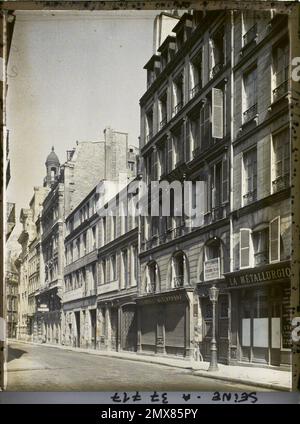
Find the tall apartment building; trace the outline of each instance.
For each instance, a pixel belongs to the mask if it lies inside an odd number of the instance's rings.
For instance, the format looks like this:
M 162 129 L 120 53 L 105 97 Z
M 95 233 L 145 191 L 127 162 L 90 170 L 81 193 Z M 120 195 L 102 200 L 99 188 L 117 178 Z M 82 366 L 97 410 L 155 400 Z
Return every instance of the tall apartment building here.
M 21 244 L 22 250 L 16 261 L 16 265 L 19 270 L 18 305 L 18 319 L 17 338 L 27 340 L 36 340 L 36 327 L 35 330 L 35 339 L 33 339 L 34 329 L 36 326 L 36 297 L 41 278 L 40 272 L 41 272 L 40 264 L 41 260 L 40 239 L 40 225 L 39 225 L 43 201 L 47 194 L 48 189 L 44 187 L 34 187 L 34 194 L 27 209 L 21 208 L 20 221 L 23 225 L 23 229 L 18 239 L 19 244 Z
M 290 80 L 290 44 L 288 28 L 288 16 L 268 12 L 260 13 L 234 14 L 234 46 L 233 67 L 234 91 L 232 149 L 233 171 L 233 186 L 231 223 L 232 227 L 232 242 L 231 251 L 232 265 L 231 272 L 225 276 L 227 289 L 231 300 L 231 309 L 230 360 L 271 365 L 286 365 L 290 364 L 291 333 L 290 310 L 291 208 L 290 196 L 291 178 L 291 128 L 290 111 L 291 103 Z
M 64 250 L 65 228 L 65 217 L 72 213 L 97 183 L 104 178 L 115 180 L 121 174 L 125 180 L 130 176 L 127 161 L 132 158 L 132 152 L 128 152 L 128 135 L 107 127 L 104 131 L 104 141 L 96 142 L 78 142 L 75 148 L 67 152 L 67 160 L 62 166 L 53 148 L 46 161 L 46 176 L 43 184 L 51 189 L 43 204 L 43 211 L 41 219 L 42 231 L 42 253 L 45 278 L 40 289 L 37 301 L 42 311 L 42 329 L 43 341 L 51 343 L 60 343 L 62 338 L 61 329 L 61 301 L 63 294 L 64 271 L 65 261 Z
M 14 263 L 15 259 L 12 255 L 11 252 L 7 252 L 6 258 L 5 277 L 6 292 L 6 296 L 7 326 L 7 338 L 16 338 L 17 332 L 18 312 L 18 271 Z
M 145 166 L 144 178 L 149 186 L 153 180 L 175 182 L 191 181 L 195 188 L 197 180 L 203 181 L 200 206 L 201 222 L 197 223 L 187 217 L 176 215 L 176 194 L 171 196 L 170 217 L 146 217 L 141 219 L 141 251 L 140 256 L 142 280 L 140 290 L 141 337 L 140 348 L 144 352 L 164 353 L 190 357 L 197 332 L 198 341 L 202 341 L 204 357 L 208 356 L 210 351 L 209 334 L 202 327 L 201 313 L 210 305 L 207 297 L 200 298 L 196 286 L 208 287 L 212 280 L 216 283 L 221 282 L 223 273 L 230 271 L 229 250 L 230 239 L 229 216 L 229 166 L 231 82 L 230 75 L 231 23 L 230 14 L 215 12 L 207 13 L 205 17 L 200 12 L 193 14 L 184 14 L 175 26 L 173 35 L 168 36 L 146 65 L 149 84 L 146 92 L 141 99 L 141 151 Z M 228 340 L 220 342 L 219 355 L 227 359 Z M 227 296 L 221 295 L 219 305 L 226 310 Z M 196 190 L 192 189 L 195 202 Z M 184 193 L 179 191 L 178 197 Z M 184 200 L 179 207 L 184 206 Z
M 200 189 L 191 188 L 190 198 L 201 214 L 196 221 L 188 215 L 178 216 L 188 199 L 180 189 L 170 195 L 170 217 L 140 217 L 141 238 L 140 251 L 141 279 L 138 299 L 139 323 L 139 351 L 190 357 L 195 346 L 199 345 L 204 359 L 209 360 L 211 356 L 212 324 L 212 304 L 209 298 L 209 288 L 214 285 L 219 289 L 216 317 L 216 332 L 219 363 L 240 363 L 287 366 L 290 361 L 290 326 L 289 322 L 291 218 L 290 201 L 290 156 L 291 146 L 289 110 L 291 101 L 289 91 L 289 42 L 287 16 L 270 10 L 256 14 L 251 12 L 221 11 L 187 13 L 174 22 L 173 34 L 169 34 L 145 66 L 147 73 L 147 89 L 140 101 L 141 111 L 141 153 L 144 165 L 144 180 L 150 188 L 151 181 L 167 181 L 175 186 L 175 181 L 201 181 Z M 162 196 L 158 197 L 158 204 L 162 207 Z M 177 200 L 181 195 L 184 200 L 178 205 Z
M 108 188 L 109 196 L 101 207 L 100 197 L 103 193 L 98 184 L 66 218 L 65 256 L 66 260 L 64 275 L 64 289 L 62 297 L 62 315 L 63 343 L 70 346 L 110 350 L 136 350 L 136 314 L 134 302 L 137 292 L 138 252 L 138 238 L 137 219 L 127 216 L 120 216 L 119 211 L 125 211 L 127 199 L 127 183 L 119 192 L 119 181 L 111 181 L 103 180 L 102 183 Z M 128 163 L 128 172 L 132 174 L 132 167 Z

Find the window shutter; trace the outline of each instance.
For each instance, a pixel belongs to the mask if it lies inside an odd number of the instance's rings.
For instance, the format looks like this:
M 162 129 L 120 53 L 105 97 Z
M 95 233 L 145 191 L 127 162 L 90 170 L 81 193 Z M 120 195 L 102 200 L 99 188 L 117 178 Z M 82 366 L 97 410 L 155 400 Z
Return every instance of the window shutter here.
M 223 93 L 221 89 L 213 88 L 212 91 L 212 137 L 220 139 L 223 138 Z
M 228 196 L 229 192 L 228 188 L 229 184 L 229 179 L 228 161 L 227 159 L 223 159 L 222 164 L 222 201 L 223 203 L 228 201 Z
M 240 268 L 245 268 L 251 266 L 251 249 L 251 230 L 249 229 L 240 229 Z
M 280 217 L 276 217 L 276 218 L 271 221 L 270 220 L 269 229 L 269 247 L 270 245 L 269 253 L 269 257 L 270 263 L 280 261 Z

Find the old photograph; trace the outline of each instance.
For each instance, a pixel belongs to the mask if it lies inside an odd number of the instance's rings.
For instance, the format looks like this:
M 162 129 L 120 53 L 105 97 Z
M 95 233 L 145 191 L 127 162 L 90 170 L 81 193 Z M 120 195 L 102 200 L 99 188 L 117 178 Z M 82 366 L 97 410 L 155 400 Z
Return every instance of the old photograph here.
M 3 388 L 7 392 L 104 391 L 199 391 L 286 392 L 292 389 L 292 315 L 291 300 L 292 224 L 291 194 L 292 178 L 292 59 L 295 55 L 291 32 L 295 24 L 291 10 L 282 6 L 282 2 L 273 2 L 273 8 L 139 10 L 16 10 L 6 12 L 5 101 L 5 202 L 6 218 L 4 314 L 6 325 L 6 343 Z

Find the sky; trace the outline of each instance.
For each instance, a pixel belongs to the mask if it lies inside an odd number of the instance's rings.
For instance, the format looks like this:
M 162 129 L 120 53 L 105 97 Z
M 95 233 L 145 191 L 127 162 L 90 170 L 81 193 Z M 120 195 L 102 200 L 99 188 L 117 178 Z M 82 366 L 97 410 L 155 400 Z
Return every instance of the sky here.
M 53 145 L 61 162 L 66 161 L 66 150 L 73 148 L 77 141 L 96 141 L 103 140 L 103 131 L 106 125 L 118 131 L 129 132 L 129 144 L 138 145 L 140 119 L 139 100 L 146 89 L 146 72 L 143 67 L 152 55 L 153 37 L 153 23 L 158 11 L 86 11 L 52 12 L 16 12 L 16 19 L 8 67 L 7 126 L 10 134 L 11 179 L 7 192 L 7 201 L 16 203 L 18 221 L 21 207 L 27 207 L 33 194 L 33 187 L 41 185 L 45 174 L 45 160 Z M 20 225 L 17 225 L 11 237 L 14 241 L 20 230 Z

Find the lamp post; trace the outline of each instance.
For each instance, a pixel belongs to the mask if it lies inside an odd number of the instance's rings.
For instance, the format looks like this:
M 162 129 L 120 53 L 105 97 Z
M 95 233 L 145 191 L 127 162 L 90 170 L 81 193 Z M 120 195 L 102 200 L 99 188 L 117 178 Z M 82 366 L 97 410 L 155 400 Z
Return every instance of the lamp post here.
M 211 350 L 211 360 L 210 365 L 208 369 L 208 371 L 218 371 L 217 356 L 216 334 L 216 304 L 218 300 L 219 289 L 218 289 L 213 285 L 209 290 L 209 296 L 211 303 L 212 301 L 213 313 L 212 329 Z

